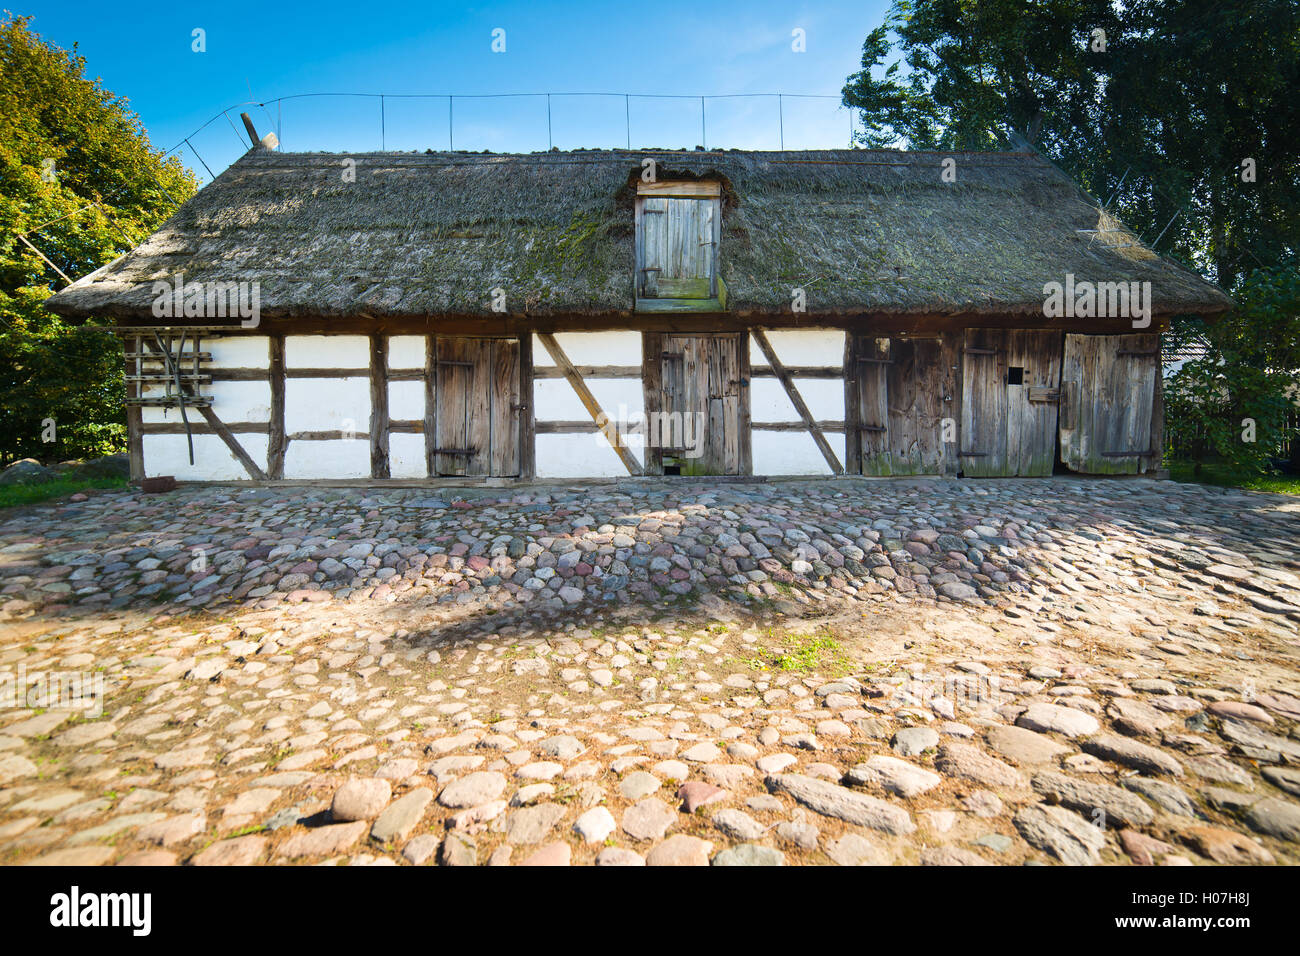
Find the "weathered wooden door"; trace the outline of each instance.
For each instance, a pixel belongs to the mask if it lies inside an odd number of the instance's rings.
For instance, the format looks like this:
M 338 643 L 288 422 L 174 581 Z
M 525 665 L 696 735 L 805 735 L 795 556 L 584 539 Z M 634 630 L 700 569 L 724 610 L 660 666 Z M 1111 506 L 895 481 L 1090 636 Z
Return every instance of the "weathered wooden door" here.
M 647 396 L 647 410 L 659 409 L 659 425 L 650 439 L 661 438 L 661 453 L 665 470 L 685 475 L 742 474 L 749 472 L 748 409 L 748 354 L 744 333 L 715 335 L 664 335 L 661 339 L 660 370 L 661 392 L 657 399 Z
M 1136 474 L 1158 467 L 1161 459 L 1162 423 L 1159 415 L 1161 362 L 1158 334 L 1100 335 L 1069 335 L 1065 337 L 1061 392 L 1060 441 L 1062 463 L 1071 469 L 1085 474 Z
M 719 228 L 719 200 L 710 198 L 679 198 L 646 196 L 642 199 L 641 216 L 642 265 L 638 295 L 649 298 L 708 299 L 717 295 L 715 259 Z
M 859 431 L 860 473 L 871 476 L 939 474 L 943 463 L 942 422 L 943 376 L 941 339 L 935 338 L 886 338 L 863 334 L 853 336 L 847 371 L 847 393 L 850 424 Z M 849 452 L 853 454 L 853 441 L 848 442 Z
M 521 405 L 520 400 L 520 345 L 517 339 L 436 336 L 433 340 L 434 359 L 431 363 L 431 388 L 426 393 L 432 405 L 426 418 L 434 424 L 433 435 L 425 437 L 430 476 L 517 476 L 520 472 Z
M 963 392 L 960 460 L 963 473 L 972 477 L 997 476 L 1046 476 L 1052 473 L 1055 460 L 1058 402 L 1061 368 L 1062 333 L 1053 331 L 984 329 L 966 329 L 963 353 Z

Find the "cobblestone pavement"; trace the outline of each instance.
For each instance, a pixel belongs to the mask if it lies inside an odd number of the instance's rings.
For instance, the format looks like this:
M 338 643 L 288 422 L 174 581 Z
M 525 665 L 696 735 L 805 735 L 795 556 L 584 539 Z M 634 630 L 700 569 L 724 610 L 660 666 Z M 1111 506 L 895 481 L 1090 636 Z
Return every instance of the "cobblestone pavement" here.
M 153 497 L 125 491 L 0 513 L 0 681 L 36 681 L 26 698 L 0 708 L 0 863 L 192 863 L 736 865 L 741 864 L 1297 863 L 1300 851 L 1300 500 L 1144 480 L 1052 481 L 819 481 L 706 485 L 695 481 L 476 491 L 315 488 L 192 488 Z M 102 714 L 45 707 L 51 674 L 103 681 Z

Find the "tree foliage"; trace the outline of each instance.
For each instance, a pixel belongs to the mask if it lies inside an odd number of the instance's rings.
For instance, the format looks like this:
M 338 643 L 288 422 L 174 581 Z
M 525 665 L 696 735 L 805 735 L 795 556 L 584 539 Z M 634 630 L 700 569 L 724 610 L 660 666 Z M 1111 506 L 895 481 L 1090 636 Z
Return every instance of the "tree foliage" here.
M 1292 0 L 1125 0 L 895 0 L 886 20 L 864 42 L 861 70 L 847 79 L 842 101 L 863 114 L 862 145 L 946 150 L 1033 147 L 1060 166 L 1160 252 L 1193 266 L 1238 297 L 1240 308 L 1212 324 L 1178 316 L 1170 339 L 1208 343 L 1209 355 L 1181 370 L 1170 412 L 1170 428 L 1197 426 L 1173 417 L 1220 415 L 1211 446 L 1232 460 L 1263 462 L 1282 434 L 1271 432 L 1251 449 L 1238 448 L 1239 418 L 1269 419 L 1286 397 L 1300 363 L 1295 348 L 1300 318 L 1294 291 L 1300 279 L 1300 5 Z M 1206 408 L 1192 410 L 1192 395 L 1200 395 Z
M 101 454 L 120 449 L 124 441 L 122 350 L 117 338 L 93 324 L 79 326 L 64 322 L 43 309 L 44 299 L 66 284 L 63 277 L 20 239 L 21 234 L 70 279 L 77 279 L 120 256 L 156 229 L 196 189 L 197 181 L 175 157 L 168 158 L 152 147 L 139 119 L 122 99 L 84 76 L 84 58 L 45 43 L 28 29 L 29 17 L 11 17 L 0 22 L 0 462 L 27 456 L 53 460 Z M 55 422 L 55 443 L 42 442 L 43 422 Z

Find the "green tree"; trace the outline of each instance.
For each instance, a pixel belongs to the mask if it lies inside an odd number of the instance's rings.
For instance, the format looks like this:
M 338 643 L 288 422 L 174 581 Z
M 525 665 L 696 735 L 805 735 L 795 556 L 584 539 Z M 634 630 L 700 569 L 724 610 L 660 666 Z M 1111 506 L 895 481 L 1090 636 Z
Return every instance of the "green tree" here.
M 863 44 L 862 70 L 847 79 L 842 102 L 862 112 L 862 144 L 938 149 L 1034 148 L 1064 169 L 1160 252 L 1190 264 L 1237 296 L 1242 308 L 1208 325 L 1186 316 L 1175 319 L 1171 339 L 1203 341 L 1210 350 L 1204 362 L 1185 367 L 1186 380 L 1174 387 L 1183 402 L 1170 409 L 1171 430 L 1196 423 L 1174 421 L 1174 414 L 1191 414 L 1191 396 L 1200 395 L 1226 425 L 1215 428 L 1211 447 L 1239 463 L 1267 461 L 1281 431 L 1242 450 L 1232 416 L 1250 417 L 1249 408 L 1278 410 L 1300 364 L 1294 348 L 1300 316 L 1293 291 L 1300 279 L 1300 49 L 1300 4 L 1286 0 L 1127 0 L 895 0 L 886 20 Z
M 175 157 L 168 158 L 152 147 L 138 117 L 127 108 L 126 100 L 103 89 L 99 81 L 84 78 L 84 58 L 45 43 L 28 29 L 29 17 L 10 17 L 0 22 L 0 463 L 27 456 L 53 460 L 109 453 L 124 446 L 122 351 L 118 339 L 93 323 L 80 327 L 49 314 L 41 303 L 66 282 L 59 272 L 75 280 L 118 257 L 148 236 L 196 189 L 197 181 Z M 56 443 L 42 442 L 43 421 L 54 420 Z

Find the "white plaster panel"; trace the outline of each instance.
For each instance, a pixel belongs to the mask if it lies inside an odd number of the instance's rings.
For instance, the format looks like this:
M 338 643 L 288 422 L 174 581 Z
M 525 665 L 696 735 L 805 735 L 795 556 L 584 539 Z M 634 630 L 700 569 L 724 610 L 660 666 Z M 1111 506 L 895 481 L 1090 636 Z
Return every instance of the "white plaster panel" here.
M 426 364 L 426 338 L 422 336 L 391 336 L 388 340 L 388 369 L 424 369 Z
M 603 331 L 599 332 L 563 332 L 554 334 L 556 340 L 573 365 L 619 365 L 640 366 L 642 359 L 642 334 L 635 331 Z M 534 347 L 534 364 L 549 366 L 555 365 L 548 351 L 535 336 Z
M 390 474 L 392 478 L 427 478 L 427 471 L 425 453 L 425 443 L 423 434 L 389 433 L 389 458 Z
M 845 333 L 841 330 L 813 329 L 793 329 L 789 330 L 769 330 L 765 334 L 781 362 L 786 366 L 829 366 L 842 367 L 844 357 Z M 751 366 L 767 366 L 767 360 L 750 335 L 749 340 Z
M 322 440 L 318 441 L 290 440 L 285 452 L 284 472 L 285 478 L 369 478 L 371 471 L 370 444 L 367 430 L 360 438 L 352 440 Z
M 369 369 L 369 337 L 352 335 L 327 336 L 323 335 L 299 336 L 286 336 L 285 357 L 286 368 L 328 368 Z
M 179 480 L 210 481 L 233 480 L 249 480 L 250 476 L 219 436 L 210 434 L 194 434 L 194 465 L 190 465 L 186 435 L 147 435 L 142 436 L 145 474 L 149 477 L 171 475 Z M 235 437 L 252 460 L 265 471 L 266 465 L 268 435 L 237 433 Z
M 534 379 L 534 408 L 537 421 L 589 421 L 591 417 L 567 379 Z M 585 379 L 587 386 L 607 416 L 614 420 L 621 420 L 624 413 L 629 416 L 644 413 L 644 394 L 641 379 L 593 379 Z
M 754 474 L 759 475 L 830 475 L 832 471 L 810 434 L 806 431 L 792 432 L 777 432 L 754 430 L 751 441 Z M 843 465 L 845 455 L 845 441 L 843 432 L 825 434 L 827 441 Z
M 767 422 L 797 422 L 802 420 L 781 383 L 776 378 L 754 377 L 751 381 L 751 420 L 756 423 Z M 793 382 L 815 420 L 842 421 L 844 414 L 844 386 L 842 380 L 795 378 Z
M 425 385 L 423 381 L 388 382 L 389 420 L 411 421 L 423 419 L 425 412 Z
M 628 477 L 628 471 L 617 454 L 604 438 L 596 430 L 585 433 L 563 434 L 537 434 L 536 439 L 536 460 L 537 478 L 610 477 Z M 640 459 L 633 450 L 634 457 Z
M 219 381 L 202 386 L 203 393 L 213 398 L 212 408 L 217 417 L 227 424 L 239 422 L 268 422 L 270 418 L 270 386 L 268 382 L 246 381 Z M 180 410 L 176 408 L 160 408 L 147 406 L 142 409 L 142 420 L 147 423 L 169 423 L 182 421 Z M 187 408 L 187 416 L 190 422 L 203 421 L 202 416 L 194 408 Z M 149 389 L 148 394 L 162 394 L 163 389 Z
M 352 430 L 368 434 L 370 410 L 369 379 L 358 377 L 336 379 L 286 379 L 285 412 L 285 426 L 288 433 L 299 431 Z
M 234 336 L 219 338 L 201 338 L 200 343 L 200 350 L 212 353 L 211 366 L 217 368 L 269 368 L 269 338 L 264 336 Z

